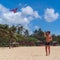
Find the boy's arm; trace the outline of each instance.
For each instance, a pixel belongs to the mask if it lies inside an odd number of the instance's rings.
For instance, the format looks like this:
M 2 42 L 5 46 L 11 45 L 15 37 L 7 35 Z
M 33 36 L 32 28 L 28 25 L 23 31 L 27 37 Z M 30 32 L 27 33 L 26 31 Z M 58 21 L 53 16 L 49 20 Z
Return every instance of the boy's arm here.
M 50 38 L 50 41 L 52 41 L 52 35 Z
M 46 33 L 44 33 L 44 37 L 46 37 Z

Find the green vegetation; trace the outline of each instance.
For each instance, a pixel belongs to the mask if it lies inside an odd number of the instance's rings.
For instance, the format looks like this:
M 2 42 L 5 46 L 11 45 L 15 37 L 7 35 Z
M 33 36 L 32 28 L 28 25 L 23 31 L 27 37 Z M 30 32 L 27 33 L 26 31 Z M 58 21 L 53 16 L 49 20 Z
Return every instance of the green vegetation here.
M 34 31 L 33 34 L 29 35 L 29 31 L 26 29 L 21 25 L 13 26 L 15 25 L 11 26 L 10 26 L 6 24 L 2 25 L 4 24 L 0 24 L 0 46 L 2 47 L 13 46 L 11 45 L 18 46 L 35 46 L 37 42 L 38 43 L 42 43 L 44 44 L 45 41 L 44 34 L 43 30 L 39 29 Z M 52 35 L 53 39 L 53 43 L 54 41 L 60 45 L 60 35 L 56 36 L 57 35 Z M 41 44 L 39 44 L 39 45 L 40 45 Z

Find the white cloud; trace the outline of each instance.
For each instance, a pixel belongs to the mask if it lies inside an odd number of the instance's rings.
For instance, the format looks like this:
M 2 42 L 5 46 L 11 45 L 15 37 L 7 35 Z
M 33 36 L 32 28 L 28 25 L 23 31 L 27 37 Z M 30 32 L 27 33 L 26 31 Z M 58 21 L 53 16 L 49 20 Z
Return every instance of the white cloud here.
M 25 7 L 27 8 L 23 8 L 21 9 L 23 14 L 29 15 L 33 15 L 33 9 L 29 6 Z
M 32 7 L 28 6 L 21 8 L 20 11 L 15 13 L 11 11 L 7 8 L 0 4 L 0 24 L 7 24 L 12 25 L 21 24 L 30 30 L 30 28 L 28 28 L 28 24 L 33 20 L 39 18 L 40 20 L 40 17 L 37 11 L 34 11 Z
M 47 22 L 52 22 L 58 19 L 59 15 L 59 13 L 55 12 L 55 10 L 51 8 L 49 9 L 48 7 L 45 11 L 44 18 Z
M 21 11 L 15 13 L 11 11 L 9 11 L 9 9 L 0 4 L 0 16 L 1 14 L 0 19 L 0 23 L 7 24 L 20 24 L 27 25 L 28 24 L 33 20 L 37 18 L 41 18 L 40 17 L 37 11 L 34 11 L 33 8 L 32 8 L 29 6 L 27 6 L 23 8 L 21 8 Z
M 9 9 L 8 9 L 2 5 L 0 3 L 0 13 L 5 13 L 9 11 Z
M 30 15 L 30 17 L 39 18 L 40 18 L 40 17 L 37 11 L 35 11 L 29 6 L 25 7 L 27 8 L 22 8 L 21 10 L 23 15 L 27 16 L 28 14 L 28 18 Z

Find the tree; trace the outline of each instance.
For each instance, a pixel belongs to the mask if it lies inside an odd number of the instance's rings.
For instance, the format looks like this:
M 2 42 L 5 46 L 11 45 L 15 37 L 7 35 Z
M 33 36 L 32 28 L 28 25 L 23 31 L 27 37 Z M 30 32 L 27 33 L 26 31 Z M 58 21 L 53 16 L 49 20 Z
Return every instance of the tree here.
M 34 31 L 33 36 L 37 38 L 39 40 L 41 40 L 44 36 L 44 32 L 40 29 Z
M 17 29 L 17 33 L 22 35 L 22 33 L 24 29 L 24 27 L 20 24 L 19 23 L 16 27 Z
M 12 44 L 15 40 L 14 35 L 16 31 L 16 27 L 14 25 L 10 27 L 9 30 L 9 49 L 12 45 Z
M 59 34 L 56 38 L 56 40 L 60 45 L 60 36 Z
M 8 30 L 9 26 L 5 24 L 4 25 L 0 24 L 0 46 L 6 46 L 8 43 L 9 38 L 8 34 Z
M 52 36 L 52 40 L 55 41 L 56 41 L 56 35 L 54 33 Z
M 29 31 L 26 29 L 24 33 L 27 38 L 29 35 Z
M 18 27 L 18 34 L 21 34 L 22 36 L 23 26 L 19 26 L 21 27 Z

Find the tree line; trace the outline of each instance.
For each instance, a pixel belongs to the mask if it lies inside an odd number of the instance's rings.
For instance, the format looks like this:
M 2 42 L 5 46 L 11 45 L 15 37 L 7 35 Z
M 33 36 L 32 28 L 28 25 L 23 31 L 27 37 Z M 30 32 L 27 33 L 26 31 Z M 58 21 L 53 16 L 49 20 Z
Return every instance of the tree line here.
M 42 44 L 40 43 L 44 44 L 45 40 L 44 35 L 44 31 L 40 28 L 33 31 L 33 34 L 29 35 L 29 30 L 25 28 L 23 28 L 25 27 L 20 24 L 16 25 L 17 26 L 14 25 L 10 26 L 6 24 L 0 24 L 0 46 L 5 47 L 12 46 L 10 45 L 15 44 L 15 46 L 34 46 Z M 60 44 L 60 35 L 57 35 L 57 37 L 54 33 L 52 36 L 53 38 L 53 42 L 55 42 L 59 44 Z

